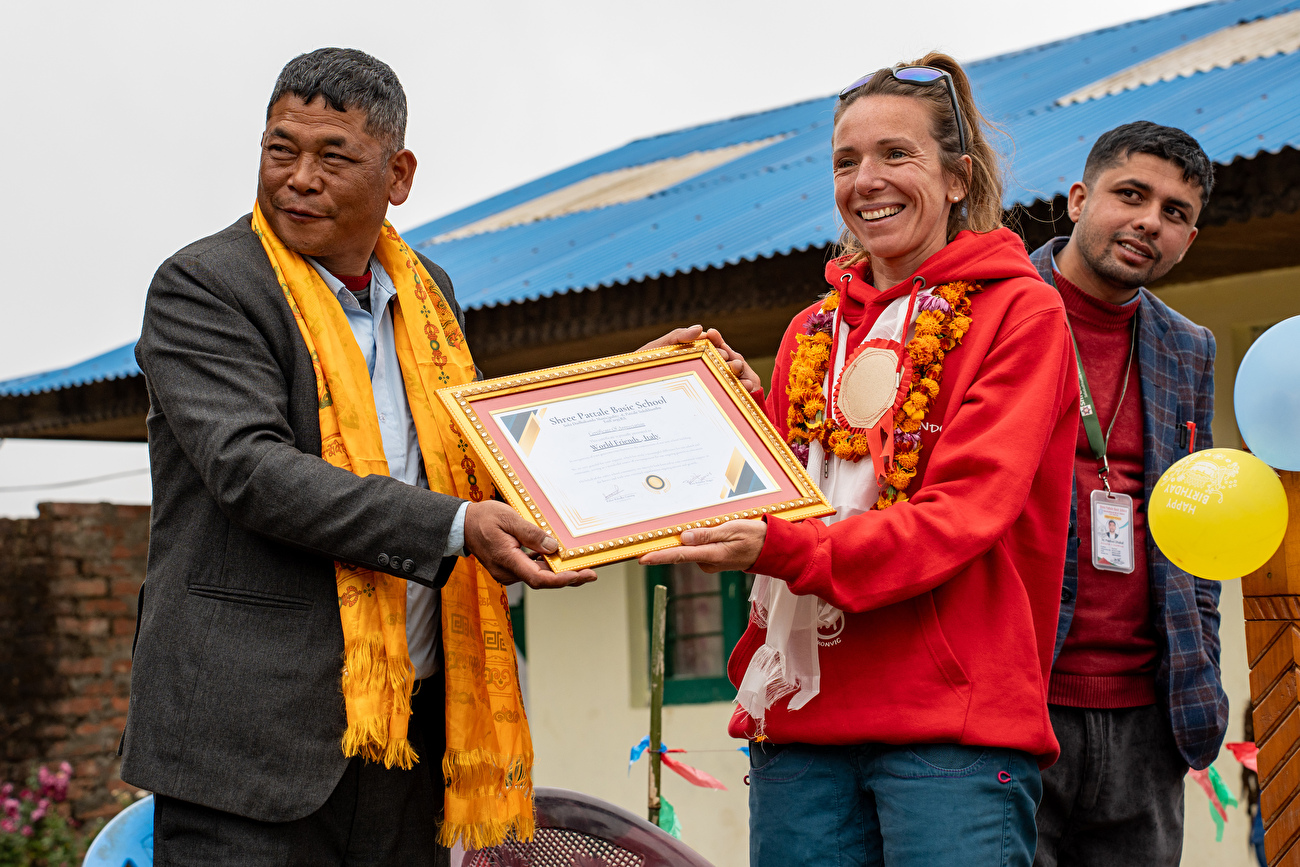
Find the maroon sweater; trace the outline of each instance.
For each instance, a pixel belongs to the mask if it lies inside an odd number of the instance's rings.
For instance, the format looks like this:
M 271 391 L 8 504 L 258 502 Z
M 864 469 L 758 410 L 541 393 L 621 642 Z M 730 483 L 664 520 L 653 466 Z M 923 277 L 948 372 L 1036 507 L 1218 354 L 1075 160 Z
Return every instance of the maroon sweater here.
M 1102 489 L 1096 460 L 1081 422 L 1076 445 L 1075 470 L 1078 516 L 1078 594 L 1070 631 L 1051 673 L 1048 701 L 1053 704 L 1101 709 L 1143 706 L 1155 703 L 1156 636 L 1152 621 L 1147 566 L 1145 513 L 1140 511 L 1144 496 L 1144 465 L 1142 399 L 1138 359 L 1134 357 L 1126 393 L 1116 415 L 1138 304 L 1115 305 L 1085 294 L 1060 274 L 1055 273 L 1103 431 L 1115 419 L 1107 450 L 1112 491 L 1133 497 L 1134 572 L 1127 574 L 1095 569 L 1092 563 L 1091 491 Z

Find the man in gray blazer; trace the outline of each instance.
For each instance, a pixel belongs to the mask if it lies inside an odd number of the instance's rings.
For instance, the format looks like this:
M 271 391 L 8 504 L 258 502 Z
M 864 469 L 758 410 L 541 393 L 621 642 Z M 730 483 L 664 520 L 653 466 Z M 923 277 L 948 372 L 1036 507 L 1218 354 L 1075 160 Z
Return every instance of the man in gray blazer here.
M 389 205 L 400 205 L 409 193 L 417 161 L 403 145 L 407 101 L 390 67 L 356 50 L 323 49 L 294 59 L 282 70 L 269 103 L 257 188 L 257 204 L 277 236 L 314 267 L 337 298 L 369 368 L 390 476 L 358 476 L 322 461 L 316 373 L 295 319 L 247 214 L 227 228 L 180 251 L 161 266 L 151 284 L 137 356 L 151 394 L 148 427 L 154 495 L 147 580 L 141 596 L 128 723 L 123 738 L 122 779 L 155 793 L 155 864 L 438 864 L 447 857 L 435 842 L 442 797 L 443 698 L 438 594 L 458 556 L 470 552 L 501 582 L 553 588 L 594 580 L 593 571 L 552 573 L 523 549 L 553 550 L 555 543 L 500 501 L 468 502 L 428 488 L 394 347 L 391 279 L 372 255 Z M 340 744 L 346 723 L 340 684 L 343 639 L 336 593 L 335 560 L 407 579 L 407 640 L 418 680 L 409 737 L 421 760 L 409 772 L 344 757 Z M 463 318 L 444 270 L 420 257 L 462 325 Z

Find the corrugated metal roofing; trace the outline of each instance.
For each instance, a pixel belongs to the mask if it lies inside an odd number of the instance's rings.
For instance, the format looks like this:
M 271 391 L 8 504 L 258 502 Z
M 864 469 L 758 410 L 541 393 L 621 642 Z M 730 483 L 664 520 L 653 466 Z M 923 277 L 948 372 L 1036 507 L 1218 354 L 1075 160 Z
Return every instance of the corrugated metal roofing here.
M 1300 147 L 1300 53 L 1273 57 L 1174 81 L 1160 83 L 1045 113 L 1041 123 L 1013 123 L 1009 127 L 1017 142 L 1016 178 L 1020 183 L 1009 191 L 1007 199 L 1022 202 L 1066 192 L 1071 181 L 1080 177 L 1086 156 L 1097 134 L 1124 122 L 1143 119 L 1182 128 L 1195 136 L 1214 163 L 1224 164 L 1265 151 L 1275 153 L 1287 146 Z
M 134 342 L 69 367 L 0 382 L 0 397 L 15 397 L 47 392 L 99 382 L 135 376 L 142 373 L 134 360 Z
M 830 133 L 834 97 L 827 97 L 638 140 L 402 233 L 452 275 L 459 301 L 468 309 L 520 302 L 570 291 L 620 284 L 827 245 L 839 232 L 831 194 Z M 1300 10 L 1300 0 L 1222 0 L 967 64 L 977 99 L 986 115 L 1005 127 L 1014 142 L 1014 170 L 1004 199 L 1007 206 L 1062 194 L 1081 173 L 1088 150 L 1100 132 L 1142 118 L 1189 130 L 1217 163 L 1300 145 L 1300 53 L 1282 54 L 1145 85 L 1071 105 L 1056 104 L 1085 82 L 1100 82 L 1229 27 Z M 775 138 L 779 140 L 639 199 L 435 243 L 431 241 L 517 209 L 523 214 L 541 198 L 607 173 Z M 31 393 L 137 373 L 129 346 L 68 369 L 0 383 L 0 396 Z
M 427 244 L 436 244 L 510 227 L 626 203 L 646 198 L 717 166 L 731 162 L 746 154 L 779 140 L 780 135 L 768 139 L 706 150 L 598 174 L 429 240 Z
M 524 301 L 575 290 L 621 284 L 824 245 L 838 234 L 828 169 L 833 96 L 636 141 L 404 233 L 451 274 L 464 305 L 477 307 Z M 982 110 L 1006 129 L 1014 143 L 1014 168 L 1005 194 L 1007 207 L 1064 193 L 1082 171 L 1087 152 L 1099 134 L 1129 120 L 1146 119 L 1186 129 L 1199 139 L 1217 163 L 1300 144 L 1300 54 L 1279 55 L 1140 87 L 1077 105 L 1056 104 L 1083 81 L 1099 81 L 1227 28 L 1300 10 L 1300 0 L 1228 0 L 1202 5 L 969 64 L 967 68 Z M 784 139 L 641 200 L 437 244 L 430 240 L 603 172 L 779 135 Z
M 1197 72 L 1206 72 L 1280 54 L 1287 54 L 1300 50 L 1300 11 L 1292 11 L 1270 18 L 1241 23 L 1215 32 L 1088 85 L 1058 100 L 1058 106 L 1116 94 L 1142 86 L 1189 76 Z

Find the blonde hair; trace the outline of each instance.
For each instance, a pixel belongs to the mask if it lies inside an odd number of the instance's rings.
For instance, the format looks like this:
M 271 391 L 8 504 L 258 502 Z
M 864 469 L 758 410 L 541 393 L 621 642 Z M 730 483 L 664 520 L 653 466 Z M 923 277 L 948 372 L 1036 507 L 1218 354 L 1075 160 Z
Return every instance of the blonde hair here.
M 958 62 L 947 54 L 932 52 L 903 66 L 927 66 L 947 72 L 951 76 L 965 127 L 970 168 L 961 159 L 960 135 L 947 88 L 937 84 L 919 84 L 899 80 L 888 74 L 877 74 L 866 84 L 839 101 L 834 116 L 836 126 L 849 105 L 861 98 L 873 95 L 901 95 L 920 100 L 928 104 L 931 121 L 931 134 L 940 147 L 942 168 L 950 175 L 963 180 L 967 187 L 965 199 L 950 209 L 946 236 L 949 242 L 961 231 L 990 232 L 1003 226 L 1002 193 L 1003 186 L 998 155 L 989 142 L 988 131 L 992 126 L 984 119 L 975 103 L 968 78 Z M 846 227 L 837 243 L 841 255 L 848 255 L 850 264 L 865 260 L 868 255 L 857 238 Z

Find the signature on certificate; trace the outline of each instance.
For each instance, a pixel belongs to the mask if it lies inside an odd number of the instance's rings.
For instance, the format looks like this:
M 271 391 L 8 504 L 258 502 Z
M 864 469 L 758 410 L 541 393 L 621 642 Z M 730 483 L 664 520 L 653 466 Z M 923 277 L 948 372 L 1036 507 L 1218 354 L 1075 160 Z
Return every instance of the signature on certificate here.
M 615 502 L 624 500 L 634 497 L 632 493 L 623 491 L 618 485 L 615 485 L 612 490 L 603 495 L 605 502 Z
M 683 483 L 692 486 L 696 486 L 713 483 L 713 474 L 709 472 L 707 473 L 697 473 L 692 475 L 685 479 Z

